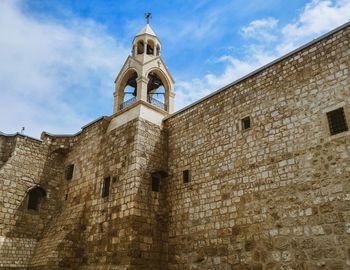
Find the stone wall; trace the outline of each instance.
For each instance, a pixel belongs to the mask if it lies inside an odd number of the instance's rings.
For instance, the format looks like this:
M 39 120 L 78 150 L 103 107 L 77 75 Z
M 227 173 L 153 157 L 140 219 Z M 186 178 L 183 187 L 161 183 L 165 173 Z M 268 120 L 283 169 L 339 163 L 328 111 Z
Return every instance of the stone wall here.
M 48 136 L 43 140 L 49 142 L 52 149 L 56 149 L 66 153 L 63 161 L 64 167 L 70 164 L 74 164 L 73 178 L 67 181 L 61 176 L 60 200 L 62 204 L 60 211 L 55 215 L 39 241 L 31 262 L 31 268 L 38 269 L 166 269 L 166 243 L 167 239 L 166 228 L 166 213 L 163 206 L 165 197 L 158 193 L 151 193 L 151 172 L 167 169 L 166 146 L 165 134 L 159 127 L 142 120 L 135 120 L 109 132 L 105 133 L 110 120 L 104 119 L 84 129 L 82 133 L 74 137 L 60 137 Z M 101 198 L 104 177 L 111 177 L 110 193 L 108 197 Z
M 3 166 L 10 157 L 14 149 L 15 143 L 15 137 L 13 136 L 9 136 L 1 135 L 0 133 L 0 168 Z
M 7 150 L 3 156 L 5 161 L 0 168 L 0 233 L 0 268 L 5 267 L 27 267 L 33 254 L 38 239 L 58 207 L 57 196 L 57 189 L 60 170 L 57 162 L 62 157 L 58 154 L 48 152 L 48 147 L 40 141 L 19 135 L 2 138 L 7 141 Z M 42 187 L 47 191 L 47 196 L 41 205 L 40 211 L 27 210 L 28 190 L 38 185 Z
M 350 113 L 350 78 L 349 74 L 350 56 L 350 28 L 347 27 L 245 79 L 166 120 L 169 136 L 169 177 L 167 198 L 169 205 L 169 269 L 307 269 L 350 269 L 350 131 L 330 136 L 325 112 L 344 106 L 349 127 Z M 241 119 L 251 116 L 251 128 L 242 131 Z M 190 169 L 190 181 L 187 185 L 183 183 L 182 174 L 185 169 Z

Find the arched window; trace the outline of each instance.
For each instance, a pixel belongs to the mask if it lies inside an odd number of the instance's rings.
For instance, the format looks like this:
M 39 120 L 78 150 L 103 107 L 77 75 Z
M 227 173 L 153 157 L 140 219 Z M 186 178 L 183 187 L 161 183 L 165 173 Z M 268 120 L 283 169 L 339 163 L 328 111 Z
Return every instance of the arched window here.
M 144 43 L 142 40 L 138 42 L 137 45 L 137 54 L 139 55 L 144 53 Z
M 160 54 L 160 47 L 161 46 L 157 45 L 156 50 L 156 56 L 159 56 Z
M 119 107 L 118 109 L 121 110 L 131 105 L 135 102 L 136 102 L 137 90 L 137 83 L 136 81 L 138 76 L 136 72 L 133 70 L 129 70 L 124 76 L 122 81 L 120 85 L 119 96 L 120 100 Z
M 154 42 L 151 40 L 149 40 L 147 44 L 147 55 L 153 55 L 154 53 L 154 48 L 155 50 Z
M 148 95 L 148 102 L 156 106 L 157 107 L 162 109 L 166 111 L 167 110 L 165 102 L 165 95 L 166 90 L 164 86 L 164 84 L 161 78 L 154 72 L 150 72 L 148 76 L 149 81 L 148 83 L 148 87 L 147 91 Z
M 26 207 L 30 210 L 33 210 L 38 211 L 42 202 L 42 201 L 46 196 L 46 191 L 42 188 L 38 186 L 36 186 L 28 191 L 28 207 Z

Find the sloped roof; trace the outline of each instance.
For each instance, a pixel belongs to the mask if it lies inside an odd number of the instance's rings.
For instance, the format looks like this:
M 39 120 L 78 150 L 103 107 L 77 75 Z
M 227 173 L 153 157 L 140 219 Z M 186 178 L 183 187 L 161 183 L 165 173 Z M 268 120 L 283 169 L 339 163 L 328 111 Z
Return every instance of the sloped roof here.
M 145 26 L 138 32 L 136 36 L 143 35 L 143 34 L 147 34 L 151 35 L 156 36 L 156 35 L 152 29 L 149 24 L 145 24 L 147 25 Z

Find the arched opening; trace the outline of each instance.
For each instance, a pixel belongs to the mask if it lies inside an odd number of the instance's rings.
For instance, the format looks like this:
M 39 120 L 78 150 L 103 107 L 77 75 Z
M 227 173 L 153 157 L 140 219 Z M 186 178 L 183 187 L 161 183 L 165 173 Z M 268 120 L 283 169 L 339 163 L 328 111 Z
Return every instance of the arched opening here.
M 166 95 L 166 89 L 163 81 L 158 74 L 154 72 L 150 72 L 148 76 L 149 81 L 147 86 L 148 102 L 155 106 L 164 110 L 167 111 L 166 100 L 165 101 Z
M 160 54 L 160 47 L 161 46 L 157 45 L 156 50 L 156 56 L 159 56 Z
M 42 188 L 38 186 L 36 186 L 28 191 L 28 207 L 27 205 L 28 210 L 32 210 L 39 211 L 41 204 L 43 200 L 46 196 L 46 191 Z
M 141 39 L 137 44 L 137 54 L 139 55 L 144 53 L 144 43 Z
M 147 43 L 147 55 L 154 55 L 155 44 L 154 43 L 152 40 L 149 40 Z
M 120 99 L 119 110 L 120 110 L 127 107 L 132 104 L 136 101 L 137 91 L 137 84 L 136 80 L 138 76 L 136 72 L 137 71 L 131 70 L 125 74 L 125 77 L 122 84 L 121 83 L 120 95 Z

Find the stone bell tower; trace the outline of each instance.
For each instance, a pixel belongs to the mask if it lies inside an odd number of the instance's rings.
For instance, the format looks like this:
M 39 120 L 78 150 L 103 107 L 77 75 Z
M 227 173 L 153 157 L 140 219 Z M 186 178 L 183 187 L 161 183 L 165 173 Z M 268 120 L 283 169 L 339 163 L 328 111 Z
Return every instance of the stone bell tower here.
M 160 126 L 163 118 L 174 111 L 174 80 L 171 75 L 161 56 L 161 43 L 149 24 L 149 15 L 146 26 L 139 31 L 133 40 L 131 53 L 126 60 L 115 81 L 114 106 L 113 118 L 109 130 L 113 129 L 135 118 L 140 117 Z

